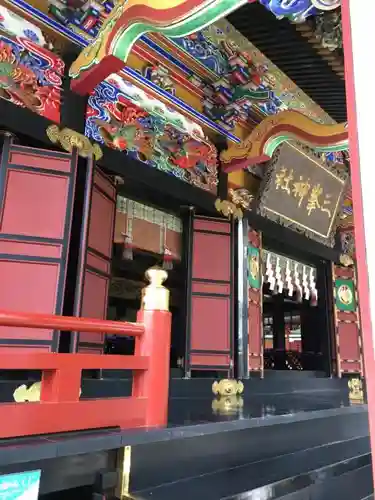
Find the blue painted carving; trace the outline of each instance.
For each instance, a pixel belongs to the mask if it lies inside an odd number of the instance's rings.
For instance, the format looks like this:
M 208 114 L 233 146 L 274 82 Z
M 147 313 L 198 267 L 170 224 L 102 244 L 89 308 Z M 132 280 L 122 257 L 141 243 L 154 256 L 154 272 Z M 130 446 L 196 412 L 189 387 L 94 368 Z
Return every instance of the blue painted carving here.
M 281 108 L 283 103 L 273 92 L 267 78 L 268 67 L 254 63 L 250 54 L 240 50 L 233 42 L 223 42 L 220 47 L 222 54 L 226 57 L 228 65 L 228 72 L 216 81 L 208 85 L 203 89 L 206 97 L 203 104 L 205 114 L 213 120 L 219 122 L 228 129 L 233 129 L 239 120 L 247 120 L 252 106 L 256 103 L 258 107 L 267 114 L 276 114 Z
M 173 42 L 202 64 L 203 66 L 220 76 L 227 74 L 230 68 L 227 59 L 220 49 L 208 39 L 205 36 L 202 32 L 198 32 L 183 38 L 173 39 Z
M 341 4 L 341 0 L 259 0 L 259 2 L 269 10 L 277 17 L 281 19 L 285 17 L 289 19 L 293 22 L 304 22 L 307 17 L 316 15 L 324 11 L 330 11 L 338 8 Z
M 259 2 L 279 18 L 287 18 L 294 22 L 303 22 L 308 16 L 315 15 L 319 12 L 313 4 L 312 4 L 311 0 L 259 0 Z
M 147 65 L 143 71 L 143 76 L 156 85 L 167 92 L 174 96 L 176 95 L 176 91 L 174 83 L 172 79 L 169 74 L 169 70 L 162 65 L 158 64 L 159 65 Z
M 151 166 L 210 192 L 216 193 L 217 177 L 217 152 L 215 148 L 208 140 L 197 138 L 179 131 L 164 119 L 150 114 L 135 104 L 131 103 L 126 95 L 118 88 L 110 83 L 105 81 L 96 87 L 94 93 L 89 97 L 86 118 L 85 136 L 97 142 L 105 144 L 109 147 L 120 150 L 131 157 L 137 158 Z
M 87 0 L 49 0 L 49 12 L 56 19 L 64 25 L 74 30 L 74 28 L 78 29 L 91 36 L 96 37 L 104 19 L 105 19 L 114 7 L 114 2 L 111 0 L 98 0 L 95 3 Z

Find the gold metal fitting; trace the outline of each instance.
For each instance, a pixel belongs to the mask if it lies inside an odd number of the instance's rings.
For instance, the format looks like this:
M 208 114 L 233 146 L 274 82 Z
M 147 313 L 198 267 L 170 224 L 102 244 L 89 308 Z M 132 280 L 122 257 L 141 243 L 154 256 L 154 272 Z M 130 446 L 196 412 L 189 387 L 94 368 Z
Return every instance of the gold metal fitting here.
M 243 397 L 237 394 L 232 394 L 234 395 L 217 397 L 212 401 L 212 409 L 215 414 L 226 415 L 235 414 L 239 412 L 243 409 L 244 403 Z
M 75 148 L 77 149 L 80 156 L 85 158 L 93 156 L 94 160 L 101 160 L 103 153 L 100 147 L 97 143 L 91 143 L 87 137 L 69 128 L 62 128 L 61 131 L 57 125 L 51 125 L 46 128 L 46 133 L 51 142 L 55 144 L 59 144 L 66 151 L 70 153 Z
M 243 218 L 243 212 L 241 208 L 236 206 L 235 204 L 227 200 L 222 200 L 218 198 L 215 202 L 215 207 L 217 211 L 226 217 L 229 218 L 233 217 L 235 219 L 239 220 Z
M 212 389 L 213 394 L 223 396 L 227 396 L 238 395 L 242 394 L 244 390 L 244 386 L 242 382 L 232 379 L 221 379 L 223 380 L 213 382 Z
M 152 310 L 169 311 L 169 307 L 170 291 L 162 284 L 168 279 L 168 273 L 163 269 L 155 265 L 146 271 L 145 275 L 150 284 L 142 289 L 142 301 L 141 308 L 145 310 Z
M 41 382 L 37 381 L 28 388 L 27 385 L 23 384 L 16 388 L 13 394 L 13 398 L 15 402 L 19 403 L 24 402 L 39 402 L 41 394 Z M 80 396 L 82 392 L 80 388 Z
M 364 404 L 364 399 L 363 384 L 360 378 L 352 378 L 348 381 L 349 395 L 349 399 L 352 404 Z

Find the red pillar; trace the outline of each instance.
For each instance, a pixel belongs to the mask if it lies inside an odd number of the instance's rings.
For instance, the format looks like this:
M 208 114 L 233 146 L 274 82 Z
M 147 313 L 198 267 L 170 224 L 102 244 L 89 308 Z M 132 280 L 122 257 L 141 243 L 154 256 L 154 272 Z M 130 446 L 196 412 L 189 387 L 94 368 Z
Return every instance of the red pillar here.
M 167 278 L 168 274 L 162 269 L 155 267 L 149 269 L 146 273 L 146 277 L 151 283 L 142 290 L 142 308 L 138 313 L 137 322 L 143 324 L 145 329 L 144 334 L 136 339 L 135 356 L 145 356 L 149 358 L 149 367 L 147 371 L 134 374 L 133 385 L 133 396 L 147 399 L 147 404 L 145 422 L 146 426 L 155 427 L 166 426 L 168 418 L 168 410 L 170 363 L 171 331 L 171 314 L 169 310 L 169 292 L 162 284 Z
M 367 390 L 371 443 L 373 454 L 375 450 L 375 361 L 373 336 L 375 332 L 375 225 L 373 221 L 374 178 L 373 135 L 375 112 L 374 105 L 369 93 L 371 82 L 369 70 L 370 66 L 365 60 L 369 41 L 373 40 L 373 21 L 375 14 L 375 2 L 371 0 L 358 2 L 358 0 L 342 0 L 342 23 L 345 54 L 345 67 L 351 173 L 355 229 L 355 238 L 358 279 L 358 288 L 363 344 L 365 372 Z M 375 464 L 373 460 L 373 470 L 375 479 Z
M 138 312 L 137 322 L 144 324 L 145 328 L 145 333 L 141 337 L 136 339 L 135 356 L 149 356 L 149 369 L 138 374 L 134 372 L 133 391 L 133 396 L 147 398 L 146 422 L 146 426 L 155 427 L 166 426 L 168 418 L 168 408 L 170 363 L 171 327 L 171 313 L 167 311 L 151 310 L 143 310 Z

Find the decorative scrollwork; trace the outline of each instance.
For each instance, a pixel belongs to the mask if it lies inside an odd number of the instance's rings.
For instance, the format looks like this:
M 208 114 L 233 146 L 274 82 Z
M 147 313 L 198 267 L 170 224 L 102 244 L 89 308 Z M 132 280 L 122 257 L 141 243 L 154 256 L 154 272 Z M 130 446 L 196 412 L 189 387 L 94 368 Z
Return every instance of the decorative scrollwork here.
M 92 144 L 86 136 L 68 128 L 59 129 L 58 125 L 51 125 L 46 129 L 46 133 L 51 142 L 55 144 L 59 144 L 66 151 L 70 153 L 75 148 L 77 149 L 80 156 L 85 158 L 93 156 L 96 160 L 100 160 L 103 155 L 101 148 L 96 142 Z

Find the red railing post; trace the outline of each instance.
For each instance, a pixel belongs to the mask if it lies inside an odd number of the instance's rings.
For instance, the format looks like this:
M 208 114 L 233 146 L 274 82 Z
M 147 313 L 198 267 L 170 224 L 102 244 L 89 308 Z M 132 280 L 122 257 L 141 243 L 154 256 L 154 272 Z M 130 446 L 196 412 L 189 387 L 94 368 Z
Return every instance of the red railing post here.
M 76 367 L 68 367 L 70 368 L 51 370 L 43 370 L 41 382 L 41 391 L 40 400 L 44 402 L 56 402 L 79 401 L 81 382 L 81 370 Z
M 144 372 L 134 374 L 133 383 L 133 396 L 147 399 L 146 420 L 146 426 L 158 427 L 167 425 L 170 367 L 171 327 L 171 314 L 169 310 L 169 291 L 162 285 L 168 276 L 165 270 L 155 267 L 146 271 L 146 276 L 150 283 L 142 292 L 142 309 L 138 312 L 137 321 L 144 324 L 145 332 L 141 337 L 136 339 L 135 356 L 149 356 L 149 369 Z

